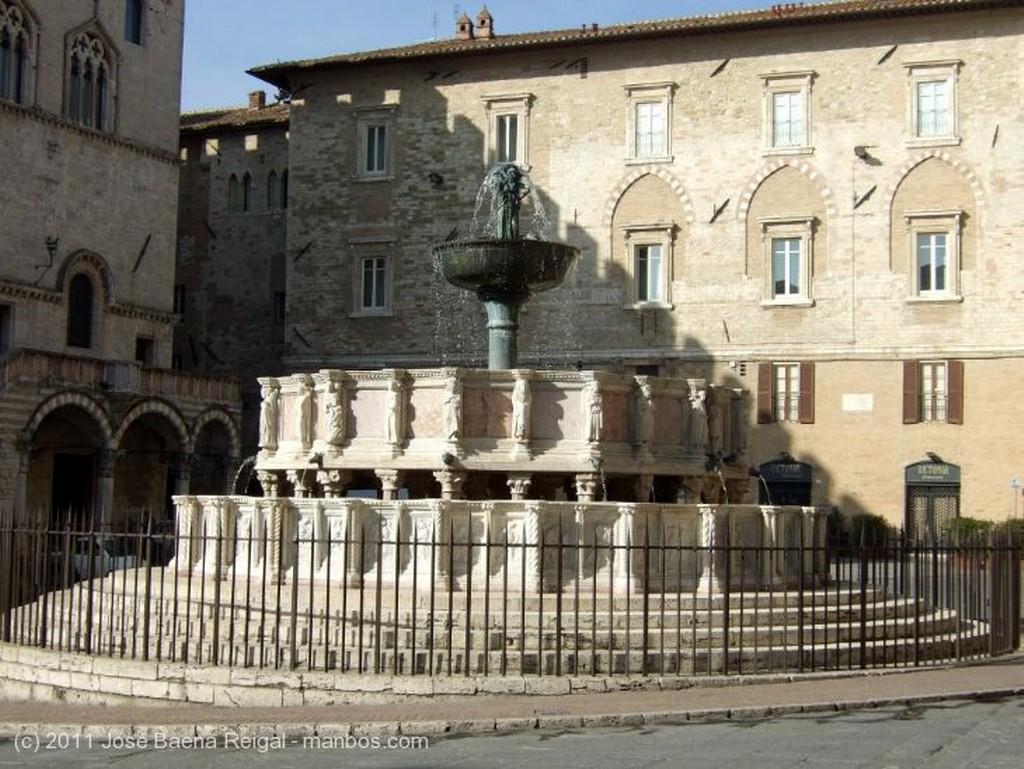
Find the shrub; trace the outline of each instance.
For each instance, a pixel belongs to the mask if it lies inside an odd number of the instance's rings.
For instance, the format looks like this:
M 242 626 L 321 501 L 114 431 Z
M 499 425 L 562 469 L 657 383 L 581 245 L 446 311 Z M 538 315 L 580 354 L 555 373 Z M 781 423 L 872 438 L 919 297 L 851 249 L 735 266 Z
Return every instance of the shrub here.
M 978 540 L 984 537 L 995 528 L 995 522 L 968 517 L 958 517 L 950 520 L 943 525 L 942 532 L 943 536 L 957 542 Z

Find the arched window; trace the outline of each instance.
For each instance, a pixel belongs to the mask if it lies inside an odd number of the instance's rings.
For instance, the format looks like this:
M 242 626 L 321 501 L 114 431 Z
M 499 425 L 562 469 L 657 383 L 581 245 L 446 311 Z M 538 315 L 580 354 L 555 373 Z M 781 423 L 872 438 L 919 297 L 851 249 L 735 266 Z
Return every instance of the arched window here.
M 125 7 L 125 19 L 124 38 L 129 42 L 136 44 L 142 44 L 143 19 L 144 5 L 143 0 L 126 0 Z
M 72 120 L 84 126 L 101 130 L 108 130 L 107 119 L 110 84 L 110 67 L 105 46 L 97 37 L 87 34 L 79 34 L 74 37 L 69 53 L 68 88 L 68 99 L 67 116 Z
M 278 176 L 275 171 L 271 171 L 268 177 L 267 190 L 267 200 L 268 210 L 274 211 L 281 208 L 280 185 Z
M 242 211 L 250 211 L 253 200 L 252 189 L 253 189 L 252 176 L 247 172 L 243 175 L 242 182 Z
M 28 51 L 28 35 L 23 11 L 18 5 L 0 1 L 0 99 L 24 103 L 26 96 L 26 78 Z
M 241 211 L 243 206 L 242 186 L 238 178 L 235 174 L 231 174 L 228 181 L 229 205 L 229 210 L 233 212 Z
M 87 348 L 92 348 L 94 308 L 95 301 L 93 284 L 89 276 L 83 273 L 78 273 L 70 280 L 68 299 L 67 334 L 67 344 L 72 347 Z
M 267 192 L 268 210 L 277 211 L 287 208 L 287 193 L 288 173 L 286 169 L 279 176 L 276 171 L 271 171 L 268 178 Z

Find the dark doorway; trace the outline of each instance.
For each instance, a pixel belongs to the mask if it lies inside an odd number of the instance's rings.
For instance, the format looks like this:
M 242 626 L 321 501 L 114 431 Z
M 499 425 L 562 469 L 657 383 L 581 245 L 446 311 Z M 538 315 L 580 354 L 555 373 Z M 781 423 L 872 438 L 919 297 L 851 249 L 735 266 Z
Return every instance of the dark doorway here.
M 57 525 L 62 525 L 69 520 L 76 527 L 84 525 L 92 513 L 95 490 L 94 485 L 94 456 L 89 454 L 54 453 L 53 458 L 53 467 L 51 497 L 51 521 Z
M 809 464 L 785 458 L 764 463 L 759 468 L 761 476 L 759 484 L 759 503 L 765 505 L 784 505 L 807 506 L 812 504 L 812 492 L 813 468 Z

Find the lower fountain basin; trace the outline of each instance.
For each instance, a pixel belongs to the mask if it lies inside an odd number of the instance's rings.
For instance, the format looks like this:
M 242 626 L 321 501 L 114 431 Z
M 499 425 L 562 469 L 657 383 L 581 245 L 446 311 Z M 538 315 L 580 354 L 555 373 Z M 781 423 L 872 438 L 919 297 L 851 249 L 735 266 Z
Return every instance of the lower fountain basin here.
M 434 246 L 433 252 L 440 262 L 441 270 L 446 280 L 456 286 L 476 292 L 480 295 L 502 294 L 527 296 L 532 293 L 553 288 L 561 284 L 580 253 L 578 249 L 563 243 L 534 240 L 477 240 L 473 241 L 455 241 Z

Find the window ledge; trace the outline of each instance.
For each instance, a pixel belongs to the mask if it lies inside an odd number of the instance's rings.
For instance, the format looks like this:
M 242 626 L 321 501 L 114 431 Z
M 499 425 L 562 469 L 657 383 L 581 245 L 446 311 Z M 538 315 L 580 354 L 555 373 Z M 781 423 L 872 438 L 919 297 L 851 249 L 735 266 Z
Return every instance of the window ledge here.
M 947 295 L 925 296 L 920 295 L 907 297 L 906 304 L 956 304 L 963 303 L 963 296 L 958 294 L 945 294 Z
M 629 165 L 656 164 L 669 164 L 674 162 L 674 155 L 667 155 L 665 156 L 637 157 L 630 157 L 626 158 L 625 163 Z
M 670 310 L 674 309 L 674 305 L 670 303 L 649 301 L 644 301 L 623 305 L 621 309 L 628 310 L 634 310 L 638 311 L 651 310 L 655 310 L 659 309 L 664 310 Z
M 357 173 L 355 177 L 355 183 L 366 183 L 392 181 L 395 179 L 394 174 L 373 174 Z
M 814 146 L 800 146 L 768 147 L 763 149 L 762 155 L 766 157 L 779 156 L 789 156 L 810 155 L 814 155 Z
M 384 310 L 357 310 L 350 313 L 349 317 L 354 319 L 359 318 L 389 318 L 394 316 L 393 310 L 389 309 Z
M 941 137 L 916 137 L 907 140 L 906 145 L 910 149 L 919 148 L 943 147 L 948 146 L 959 146 L 961 142 L 960 136 L 943 136 Z
M 792 298 L 777 298 L 762 300 L 761 307 L 768 309 L 778 307 L 815 307 L 815 300 L 805 297 L 794 297 Z

